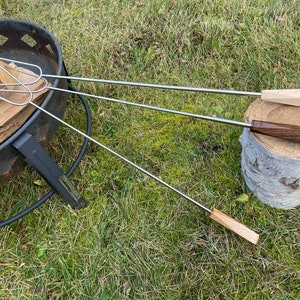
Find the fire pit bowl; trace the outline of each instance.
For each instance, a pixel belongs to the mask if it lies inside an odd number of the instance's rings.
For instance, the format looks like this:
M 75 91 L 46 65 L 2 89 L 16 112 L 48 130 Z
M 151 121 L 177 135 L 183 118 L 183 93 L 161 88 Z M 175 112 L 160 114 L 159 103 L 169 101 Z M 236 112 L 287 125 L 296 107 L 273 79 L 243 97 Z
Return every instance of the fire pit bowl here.
M 9 19 L 0 19 L 0 57 L 39 65 L 46 74 L 65 75 L 66 71 L 64 67 L 61 48 L 54 36 L 43 27 L 28 21 Z M 25 133 L 31 134 L 37 142 L 45 146 L 50 138 L 54 133 L 58 125 L 58 121 L 44 114 L 39 110 L 35 110 L 34 112 L 19 129 L 0 144 L 0 182 L 10 179 L 15 174 L 21 170 L 25 165 L 22 155 L 12 146 L 13 142 Z M 51 90 L 46 97 L 41 105 L 46 110 L 60 118 L 64 115 L 67 99 L 67 94 L 60 91 Z M 56 79 L 54 80 L 49 80 L 53 86 L 64 89 L 68 89 L 68 82 L 64 79 Z

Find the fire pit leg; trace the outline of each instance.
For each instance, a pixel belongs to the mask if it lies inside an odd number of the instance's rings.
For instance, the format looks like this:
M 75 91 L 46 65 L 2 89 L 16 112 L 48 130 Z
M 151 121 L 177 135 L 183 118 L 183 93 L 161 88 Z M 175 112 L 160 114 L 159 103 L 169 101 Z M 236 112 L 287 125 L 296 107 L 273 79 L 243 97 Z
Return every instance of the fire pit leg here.
M 48 183 L 53 189 L 64 197 L 66 201 L 70 204 L 72 208 L 79 209 L 87 206 L 87 201 L 82 197 L 68 178 L 53 160 L 42 147 L 34 138 L 30 133 L 24 133 L 21 137 L 16 140 L 12 145 L 24 156 L 24 160 L 38 172 Z

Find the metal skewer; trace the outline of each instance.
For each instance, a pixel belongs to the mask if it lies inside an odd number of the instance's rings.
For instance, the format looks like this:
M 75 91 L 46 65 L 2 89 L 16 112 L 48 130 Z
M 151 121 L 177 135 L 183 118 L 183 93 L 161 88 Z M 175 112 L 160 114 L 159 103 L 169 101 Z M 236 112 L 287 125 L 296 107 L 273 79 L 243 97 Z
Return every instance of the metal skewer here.
M 122 156 L 88 135 L 56 116 L 32 101 L 32 97 L 30 97 L 28 101 L 25 101 L 25 104 L 29 104 L 33 106 L 56 120 L 94 143 L 130 165 L 155 180 L 184 198 L 188 200 L 199 207 L 204 210 L 208 213 L 210 218 L 215 221 L 224 226 L 245 239 L 254 244 L 257 244 L 259 239 L 259 235 L 247 227 L 236 220 L 232 218 L 218 210 L 214 208 L 210 209 L 191 198 L 177 189 L 170 185 L 151 173 Z M 17 104 L 12 101 L 9 101 L 10 104 L 15 105 Z M 47 85 L 43 89 L 47 88 L 51 89 Z M 6 98 L 3 98 L 3 100 L 8 102 Z M 63 90 L 64 92 L 67 90 Z M 38 78 L 41 79 L 41 77 Z
M 193 92 L 212 93 L 230 95 L 240 96 L 259 97 L 263 100 L 266 101 L 288 105 L 296 106 L 300 106 L 300 89 L 292 89 L 270 90 L 263 90 L 260 92 L 254 92 L 233 90 L 229 90 L 197 87 L 180 86 L 145 83 L 137 82 L 119 81 L 102 79 L 68 76 L 48 75 L 44 75 L 45 77 L 52 78 L 61 78 L 78 81 L 93 82 L 98 83 L 113 84 L 129 86 L 162 89 Z
M 28 103 L 32 101 L 33 97 L 33 93 L 26 83 L 21 82 L 13 73 L 9 72 L 6 68 L 1 65 L 0 66 L 0 70 L 4 72 L 4 74 L 8 75 L 8 78 L 12 79 L 15 83 L 12 84 L 10 83 L 1 82 L 0 87 L 3 86 L 1 87 L 5 86 L 5 87 L 4 89 L 0 89 L 0 92 L 4 92 L 7 93 L 11 92 L 20 93 L 24 93 L 28 94 L 28 98 L 26 102 Z M 2 100 L 10 104 L 19 106 L 23 106 L 25 104 L 21 103 L 18 103 L 10 100 L 6 97 L 4 97 L 0 95 L 0 100 Z M 24 89 L 23 90 L 19 90 L 9 89 L 6 88 L 8 86 L 12 87 L 16 86 L 20 86 Z
M 31 101 L 30 104 L 53 118 L 94 143 L 130 165 L 163 185 L 194 204 L 208 213 L 210 218 L 242 237 L 252 243 L 257 244 L 259 240 L 259 235 L 241 223 L 220 211 L 215 208 L 210 209 L 195 200 L 167 183 L 161 179 L 124 157 L 83 132 L 74 127 L 68 123 L 57 117 L 38 105 Z
M 164 112 L 176 114 L 184 116 L 196 118 L 215 122 L 238 126 L 246 128 L 249 128 L 251 132 L 258 133 L 283 139 L 294 142 L 300 142 L 300 127 L 296 125 L 292 125 L 279 123 L 269 122 L 265 121 L 253 120 L 249 123 L 215 117 L 197 114 L 179 111 L 165 108 L 132 102 L 112 98 L 74 91 L 47 86 L 43 87 L 43 88 L 35 91 L 32 93 L 40 92 L 45 89 L 54 90 L 90 97 L 122 104 L 134 106 Z M 31 101 L 27 101 L 22 104 L 17 105 L 27 105 Z M 5 99 L 1 97 L 2 100 L 6 100 Z
M 262 93 L 256 92 L 252 92 L 233 90 L 214 89 L 210 88 L 191 87 L 185 86 L 167 85 L 136 82 L 120 81 L 101 79 L 93 78 L 77 77 L 71 76 L 49 75 L 43 75 L 44 77 L 53 78 L 69 79 L 70 80 L 90 82 L 110 84 L 124 85 L 128 86 L 141 87 L 172 90 L 183 91 L 195 92 L 212 93 L 243 96 L 260 97 Z
M 140 104 L 117 99 L 94 95 L 92 94 L 76 92 L 49 86 L 46 79 L 42 76 L 47 76 L 42 73 L 42 69 L 37 65 L 27 63 L 23 63 L 18 61 L 14 61 L 8 60 L 14 62 L 28 66 L 36 68 L 39 72 L 39 73 L 32 83 L 25 83 L 29 85 L 38 82 L 36 81 L 42 79 L 45 81 L 45 85 L 40 89 L 33 92 L 40 92 L 46 89 L 50 89 L 60 91 L 77 94 L 118 103 L 140 107 L 154 110 L 182 115 L 211 121 L 244 127 L 249 128 L 251 132 L 253 132 L 275 137 L 283 139 L 294 142 L 300 142 L 300 126 L 285 124 L 264 121 L 254 120 L 250 123 L 242 122 L 209 116 L 195 114 L 173 110 L 144 104 Z M 61 76 L 53 75 L 54 78 L 72 78 L 68 76 Z M 24 102 L 23 106 L 24 105 L 29 104 L 30 100 Z M 82 80 L 88 80 L 87 78 Z M 240 91 L 235 91 L 238 93 Z M 72 77 L 77 78 L 79 77 Z
M 19 64 L 33 68 L 36 70 L 37 75 L 34 80 L 34 81 L 23 84 L 33 84 L 37 82 L 42 77 L 47 78 L 75 80 L 75 81 L 94 82 L 96 83 L 113 84 L 130 86 L 162 89 L 183 91 L 198 92 L 213 93 L 233 95 L 258 97 L 262 94 L 258 92 L 252 92 L 232 90 L 227 90 L 206 88 L 179 86 L 170 85 L 156 84 L 137 82 L 122 81 L 93 78 L 82 77 L 70 76 L 59 75 L 49 74 L 44 74 L 41 68 L 37 65 L 20 61 L 3 58 L 0 57 L 0 61 L 5 61 L 10 63 Z M 33 75 L 25 72 L 26 71 L 20 71 L 31 76 Z M 13 67 L 6 67 L 13 69 Z
M 253 120 L 249 123 L 209 116 L 191 113 L 185 112 L 154 106 L 132 102 L 101 96 L 85 93 L 78 92 L 57 88 L 51 87 L 47 87 L 50 89 L 77 94 L 83 96 L 95 98 L 112 102 L 144 108 L 164 112 L 176 114 L 215 122 L 238 126 L 246 128 L 249 128 L 251 132 L 257 133 L 265 135 L 283 139 L 293 142 L 300 142 L 300 126 L 287 124 L 256 120 Z M 38 90 L 35 92 L 39 92 L 42 90 Z
M 147 83 L 122 81 L 93 78 L 80 77 L 72 76 L 68 76 L 48 74 L 44 74 L 41 68 L 37 65 L 16 61 L 11 60 L 0 57 L 0 59 L 9 62 L 18 63 L 30 66 L 36 69 L 38 74 L 36 80 L 32 82 L 32 84 L 39 80 L 41 77 L 72 80 L 90 82 L 112 84 L 141 87 L 184 91 L 197 92 L 212 93 L 241 96 L 260 97 L 262 100 L 272 102 L 279 103 L 287 105 L 300 106 L 300 89 L 290 89 L 268 90 L 263 90 L 260 92 L 252 92 L 246 91 L 230 90 L 207 88 L 180 86 Z

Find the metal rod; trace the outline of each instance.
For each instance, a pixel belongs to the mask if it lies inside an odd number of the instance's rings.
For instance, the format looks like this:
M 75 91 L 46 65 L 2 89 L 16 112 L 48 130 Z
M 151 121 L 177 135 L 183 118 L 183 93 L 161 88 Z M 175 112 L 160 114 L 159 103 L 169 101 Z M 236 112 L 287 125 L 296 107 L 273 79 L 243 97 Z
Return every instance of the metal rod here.
M 25 84 L 32 84 L 38 81 L 42 77 L 52 78 L 59 79 L 65 79 L 79 81 L 92 82 L 109 84 L 113 84 L 131 86 L 152 88 L 163 89 L 184 91 L 199 92 L 213 93 L 234 95 L 260 97 L 261 96 L 261 92 L 253 92 L 232 90 L 228 90 L 207 88 L 180 86 L 156 84 L 137 82 L 122 81 L 92 78 L 83 77 L 69 76 L 50 74 L 44 74 L 40 66 L 33 64 L 15 60 L 0 57 L 0 61 L 1 60 L 35 68 L 36 68 L 38 74 L 35 77 L 35 81 Z M 6 68 L 10 69 L 14 69 L 15 67 L 7 65 Z M 32 76 L 32 74 L 29 74 L 25 71 L 18 71 Z
M 211 121 L 222 123 L 244 127 L 250 128 L 251 124 L 249 123 L 241 122 L 233 120 L 226 119 L 209 116 L 179 111 L 160 107 L 143 104 L 112 98 L 101 96 L 85 93 L 74 91 L 67 90 L 54 87 L 46 87 L 49 89 L 81 95 L 86 97 L 90 97 L 117 103 L 127 105 L 139 107 L 164 112 L 176 114 L 184 116 L 192 117 Z
M 207 213 L 211 214 L 212 210 L 199 203 L 193 199 L 172 186 L 162 180 L 146 170 L 124 157 L 119 154 L 101 143 L 88 135 L 69 124 L 38 105 L 33 102 L 30 102 L 30 104 L 53 118 L 74 131 L 78 133 L 87 139 L 91 141 L 109 152 L 130 165 L 135 168 L 142 172 L 151 178 L 157 181 L 163 185 L 191 202 L 207 212 Z
M 162 89 L 176 90 L 183 91 L 198 92 L 213 93 L 235 95 L 257 97 L 261 96 L 261 92 L 253 92 L 233 90 L 214 89 L 210 88 L 191 87 L 185 86 L 164 85 L 162 84 L 154 84 L 138 82 L 119 81 L 93 78 L 89 78 L 72 76 L 67 76 L 42 74 L 43 77 L 54 78 L 59 78 L 79 81 L 92 82 L 109 84 L 113 84 L 131 86 L 142 87 Z
M 87 139 L 91 141 L 127 163 L 145 174 L 176 193 L 196 205 L 200 208 L 204 210 L 208 213 L 210 218 L 225 227 L 252 243 L 257 244 L 259 239 L 259 235 L 244 225 L 232 218 L 214 208 L 210 209 L 203 205 L 193 199 L 172 186 L 162 180 L 151 173 L 122 156 L 88 135 L 62 120 L 33 102 L 29 102 L 38 109 L 65 125 L 83 136 Z
M 94 97 L 115 102 L 119 103 L 132 105 L 170 113 L 202 119 L 208 120 L 216 122 L 245 127 L 250 129 L 251 132 L 256 133 L 264 134 L 265 135 L 283 139 L 292 142 L 300 143 L 300 126 L 294 125 L 284 124 L 265 121 L 257 120 L 252 120 L 251 123 L 248 123 L 225 119 L 214 117 L 195 114 L 163 108 L 143 104 L 139 104 L 122 100 L 105 97 L 92 95 L 84 93 L 80 93 L 76 92 L 75 94 Z M 59 88 L 54 88 L 55 90 L 62 91 L 67 91 Z

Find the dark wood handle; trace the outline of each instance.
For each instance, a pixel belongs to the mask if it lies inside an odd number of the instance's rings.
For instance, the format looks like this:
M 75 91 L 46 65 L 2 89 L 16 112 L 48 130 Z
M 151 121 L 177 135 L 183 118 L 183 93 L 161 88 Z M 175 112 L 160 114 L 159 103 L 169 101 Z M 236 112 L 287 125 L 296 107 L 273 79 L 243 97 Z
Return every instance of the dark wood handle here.
M 300 142 L 300 126 L 278 123 L 263 121 L 253 120 L 251 123 L 250 131 L 253 132 L 279 138 L 294 142 Z

